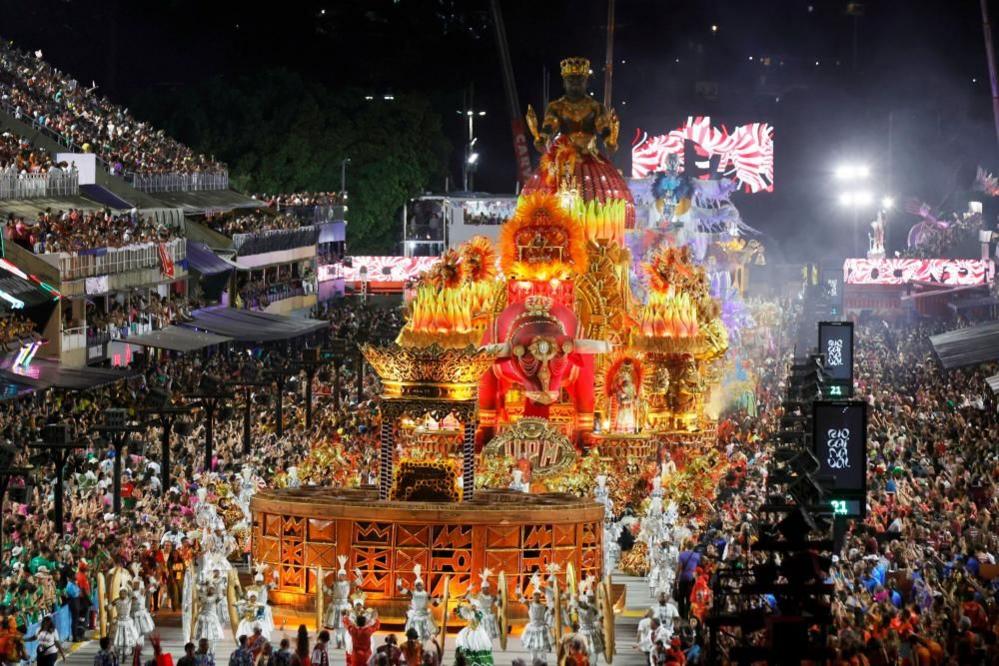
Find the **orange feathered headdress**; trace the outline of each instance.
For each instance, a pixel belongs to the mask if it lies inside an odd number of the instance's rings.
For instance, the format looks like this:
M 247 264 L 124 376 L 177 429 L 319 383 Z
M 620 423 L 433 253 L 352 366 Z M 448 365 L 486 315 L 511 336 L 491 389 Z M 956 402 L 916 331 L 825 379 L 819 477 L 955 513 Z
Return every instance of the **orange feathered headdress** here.
M 461 255 L 453 249 L 448 249 L 441 257 L 439 261 L 421 275 L 420 283 L 440 289 L 457 287 L 461 284 L 463 277 L 461 262 Z
M 460 247 L 461 255 L 461 264 L 465 279 L 474 282 L 493 279 L 497 273 L 496 265 L 497 253 L 495 248 L 490 240 L 483 236 L 475 236 Z
M 536 280 L 565 279 L 574 274 L 584 274 L 588 265 L 585 231 L 579 221 L 563 208 L 555 195 L 544 193 L 536 193 L 521 197 L 513 217 L 502 227 L 500 235 L 501 267 L 506 275 L 515 279 Z
M 642 264 L 649 281 L 649 286 L 652 291 L 664 293 L 672 286 L 681 289 L 686 286 L 695 279 L 695 272 L 691 262 L 691 256 L 689 248 L 685 246 L 679 248 L 664 246 L 654 253 L 650 261 Z

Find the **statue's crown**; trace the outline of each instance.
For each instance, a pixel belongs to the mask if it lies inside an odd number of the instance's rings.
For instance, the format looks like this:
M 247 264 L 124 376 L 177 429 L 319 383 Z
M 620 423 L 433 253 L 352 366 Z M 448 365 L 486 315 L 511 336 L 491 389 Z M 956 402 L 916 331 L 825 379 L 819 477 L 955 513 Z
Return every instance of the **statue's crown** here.
M 561 61 L 561 77 L 576 75 L 589 76 L 591 71 L 590 62 L 587 58 L 579 57 L 570 57 Z

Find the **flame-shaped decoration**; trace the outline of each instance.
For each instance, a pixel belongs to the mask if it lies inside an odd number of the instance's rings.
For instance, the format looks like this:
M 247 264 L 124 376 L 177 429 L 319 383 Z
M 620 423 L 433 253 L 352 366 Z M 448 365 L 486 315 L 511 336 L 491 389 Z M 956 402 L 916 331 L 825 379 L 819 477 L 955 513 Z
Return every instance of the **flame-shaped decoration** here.
M 537 193 L 521 197 L 513 217 L 502 228 L 500 234 L 500 256 L 501 266 L 507 277 L 526 280 L 564 279 L 576 274 L 584 273 L 588 265 L 586 235 L 581 223 L 564 208 L 554 194 Z

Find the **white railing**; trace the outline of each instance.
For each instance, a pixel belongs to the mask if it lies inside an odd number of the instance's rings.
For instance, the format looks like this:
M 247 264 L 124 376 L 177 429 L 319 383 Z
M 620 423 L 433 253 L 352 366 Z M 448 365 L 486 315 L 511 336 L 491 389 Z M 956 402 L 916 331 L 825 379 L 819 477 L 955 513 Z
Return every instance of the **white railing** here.
M 128 322 L 124 327 L 110 326 L 100 328 L 83 326 L 66 329 L 62 331 L 62 351 L 72 351 L 102 345 L 115 340 L 126 340 L 130 337 L 148 333 L 159 327 L 153 325 L 152 321 L 135 320 Z
M 21 173 L 14 169 L 8 169 L 0 171 L 0 200 L 12 200 L 67 196 L 76 196 L 79 192 L 79 176 L 77 170 L 74 168 L 67 171 L 61 170 L 44 173 Z
M 62 341 L 61 350 L 64 352 L 87 348 L 87 332 L 86 327 L 76 327 L 74 328 L 66 329 L 62 331 Z
M 174 173 L 152 174 L 126 173 L 125 178 L 135 189 L 148 193 L 227 190 L 229 186 L 228 171 L 214 172 Z
M 60 270 L 62 280 L 68 280 L 121 273 L 129 271 L 160 266 L 159 243 L 144 243 L 117 248 L 107 248 L 105 252 L 61 256 L 59 260 Z M 165 243 L 167 257 L 176 265 L 186 258 L 186 238 L 178 238 Z

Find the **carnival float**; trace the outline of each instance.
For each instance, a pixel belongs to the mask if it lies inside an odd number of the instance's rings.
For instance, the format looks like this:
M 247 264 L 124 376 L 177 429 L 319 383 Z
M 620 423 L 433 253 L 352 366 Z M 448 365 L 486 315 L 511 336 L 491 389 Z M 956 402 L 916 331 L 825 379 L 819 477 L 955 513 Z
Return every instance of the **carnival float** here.
M 635 230 L 635 202 L 625 181 L 606 156 L 617 148 L 619 118 L 585 92 L 590 63 L 579 57 L 562 61 L 565 95 L 549 104 L 540 121 L 529 108 L 527 122 L 543 158 L 495 245 L 480 237 L 448 253 L 421 277 L 406 308 L 406 322 L 394 345 L 364 348 L 365 357 L 382 381 L 378 487 L 306 487 L 263 490 L 253 497 L 253 558 L 278 572 L 272 600 L 298 608 L 323 608 L 323 592 L 347 570 L 356 572 L 356 587 L 384 618 L 411 614 L 417 588 L 442 604 L 495 589 L 502 633 L 530 619 L 531 593 L 539 591 L 539 576 L 574 600 L 588 587 L 606 623 L 613 627 L 613 607 L 621 595 L 605 576 L 605 509 L 609 509 L 607 475 L 616 475 L 614 492 L 627 494 L 624 479 L 646 480 L 666 451 L 713 440 L 716 426 L 705 410 L 709 393 L 718 382 L 729 339 L 719 300 L 712 296 L 709 276 L 690 248 L 665 239 L 636 260 L 628 244 Z M 608 660 L 613 655 L 612 636 L 604 648 Z

